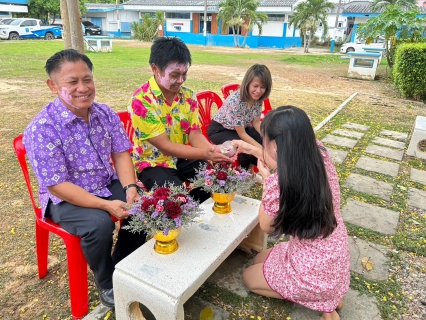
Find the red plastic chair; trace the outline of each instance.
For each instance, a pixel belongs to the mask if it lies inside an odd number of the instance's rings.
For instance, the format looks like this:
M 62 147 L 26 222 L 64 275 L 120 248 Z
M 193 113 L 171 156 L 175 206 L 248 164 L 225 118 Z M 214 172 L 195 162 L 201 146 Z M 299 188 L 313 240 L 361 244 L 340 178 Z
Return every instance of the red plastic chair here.
M 222 105 L 222 100 L 219 95 L 212 91 L 203 91 L 196 94 L 197 99 L 201 125 L 201 129 L 204 136 L 210 141 L 207 134 L 207 130 L 212 120 L 212 109 L 215 105 L 218 110 Z
M 120 119 L 123 124 L 125 130 L 132 144 L 133 144 L 133 139 L 134 129 L 132 125 L 130 113 L 127 111 L 120 111 L 116 113 L 119 115 Z
M 73 319 L 82 319 L 88 312 L 88 276 L 87 263 L 80 245 L 80 237 L 70 234 L 48 218 L 43 221 L 41 208 L 36 204 L 31 184 L 26 157 L 26 151 L 22 141 L 22 134 L 15 138 L 13 142 L 14 150 L 20 165 L 27 187 L 30 198 L 36 217 L 36 247 L 39 279 L 44 278 L 47 274 L 49 242 L 49 231 L 61 237 L 65 243 L 67 252 L 69 285 L 70 289 L 71 313 Z M 111 219 L 116 223 L 117 219 L 111 215 Z
M 85 316 L 88 312 L 88 278 L 87 263 L 80 245 L 80 237 L 72 235 L 67 232 L 58 225 L 47 218 L 43 222 L 41 208 L 36 205 L 33 193 L 26 158 L 26 151 L 22 141 L 22 134 L 14 139 L 13 143 L 14 149 L 24 176 L 30 198 L 36 217 L 36 245 L 38 268 L 38 273 L 39 279 L 43 278 L 47 275 L 49 240 L 49 231 L 61 237 L 65 243 L 67 252 L 69 285 L 70 291 L 71 311 L 73 319 L 79 319 Z
M 231 84 L 227 84 L 221 87 L 221 91 L 224 99 L 226 99 L 230 94 L 240 88 L 240 84 L 236 84 L 232 83 Z

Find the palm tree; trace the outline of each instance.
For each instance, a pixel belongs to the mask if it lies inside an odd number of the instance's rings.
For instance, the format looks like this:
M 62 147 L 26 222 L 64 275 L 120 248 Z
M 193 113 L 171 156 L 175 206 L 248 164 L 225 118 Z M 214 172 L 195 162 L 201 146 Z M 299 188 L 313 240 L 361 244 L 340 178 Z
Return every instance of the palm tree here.
M 137 39 L 141 41 L 153 41 L 157 37 L 158 31 L 159 26 L 164 24 L 165 19 L 163 12 L 156 12 L 153 18 L 150 13 L 145 13 L 142 17 L 142 23 L 136 22 L 131 23 L 131 29 L 133 33 L 133 38 Z
M 328 26 L 327 21 L 328 11 L 334 8 L 334 4 L 325 0 L 308 0 L 299 3 L 293 8 L 296 13 L 290 20 L 289 24 L 300 30 L 303 35 L 304 52 L 307 53 L 309 52 L 309 47 L 312 39 L 312 35 L 317 31 L 320 21 L 324 27 L 323 33 L 323 37 L 327 34 L 328 30 Z
M 295 6 L 294 11 L 297 13 L 289 20 L 289 26 L 294 25 L 294 27 L 300 30 L 304 38 L 304 52 L 307 53 L 309 52 L 309 48 L 312 36 L 316 31 L 321 22 L 324 28 L 323 33 L 323 37 L 328 33 L 328 27 L 327 18 L 329 10 L 334 9 L 334 4 L 326 0 L 306 0 L 305 2 L 301 2 Z
M 234 45 L 239 48 L 239 28 L 245 27 L 247 30 L 242 46 L 243 48 L 246 42 L 248 31 L 252 30 L 255 24 L 259 29 L 259 36 L 262 32 L 262 25 L 267 22 L 268 18 L 266 14 L 256 12 L 260 2 L 255 0 L 225 0 L 218 4 L 219 13 L 218 14 L 218 20 L 222 20 L 225 26 L 232 28 L 234 39 Z
M 371 12 L 375 13 L 379 13 L 385 10 L 388 5 L 394 5 L 403 8 L 409 9 L 413 9 L 415 8 L 417 4 L 417 0 L 374 0 L 371 5 Z

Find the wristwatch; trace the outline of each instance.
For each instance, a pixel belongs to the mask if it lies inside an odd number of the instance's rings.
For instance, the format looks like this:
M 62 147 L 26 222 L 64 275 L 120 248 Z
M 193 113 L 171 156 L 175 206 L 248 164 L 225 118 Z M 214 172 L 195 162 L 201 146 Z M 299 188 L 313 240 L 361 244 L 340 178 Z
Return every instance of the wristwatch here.
M 135 187 L 133 188 L 137 188 L 137 185 L 135 184 L 130 184 L 124 187 L 123 188 L 124 191 L 127 191 L 127 189 Z

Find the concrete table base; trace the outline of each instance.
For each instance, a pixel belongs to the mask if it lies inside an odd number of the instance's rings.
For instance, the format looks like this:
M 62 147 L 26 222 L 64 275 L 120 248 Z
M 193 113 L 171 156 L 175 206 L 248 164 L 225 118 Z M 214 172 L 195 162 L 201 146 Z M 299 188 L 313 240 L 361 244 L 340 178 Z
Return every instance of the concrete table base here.
M 183 320 L 184 316 L 183 304 L 192 296 L 205 281 L 258 224 L 258 212 L 260 201 L 242 196 L 237 196 L 232 203 L 232 210 L 231 214 L 221 215 L 212 212 L 212 199 L 208 200 L 201 205 L 204 212 L 195 224 L 183 229 L 181 234 L 178 238 L 179 248 L 175 253 L 167 255 L 158 254 L 153 249 L 155 239 L 150 240 L 116 265 L 113 277 L 116 316 L 117 320 L 128 319 L 144 319 L 137 303 L 142 304 L 150 310 L 156 319 Z M 251 247 L 257 251 L 266 249 L 266 235 L 259 232 L 260 229 L 254 231 L 245 244 L 246 249 Z

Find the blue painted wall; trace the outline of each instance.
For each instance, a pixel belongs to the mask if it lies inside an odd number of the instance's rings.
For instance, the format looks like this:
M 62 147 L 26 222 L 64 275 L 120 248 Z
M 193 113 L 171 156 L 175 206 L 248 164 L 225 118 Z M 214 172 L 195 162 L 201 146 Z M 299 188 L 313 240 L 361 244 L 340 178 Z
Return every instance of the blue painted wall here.
M 24 5 L 28 4 L 28 0 L 0 0 L 0 3 L 13 4 L 19 4 Z
M 216 46 L 234 47 L 234 35 L 207 34 L 205 38 L 202 33 L 198 34 L 187 33 L 177 32 L 172 32 L 166 31 L 165 34 L 167 36 L 173 36 L 178 37 L 188 44 Z M 246 41 L 246 45 L 251 48 L 267 47 L 272 48 L 287 48 L 297 46 L 301 47 L 301 37 L 295 37 L 291 38 L 275 37 L 248 36 Z M 240 36 L 240 44 L 244 43 L 243 42 L 243 36 Z

